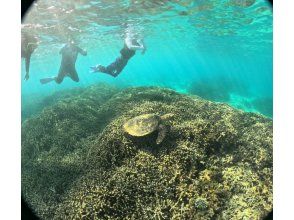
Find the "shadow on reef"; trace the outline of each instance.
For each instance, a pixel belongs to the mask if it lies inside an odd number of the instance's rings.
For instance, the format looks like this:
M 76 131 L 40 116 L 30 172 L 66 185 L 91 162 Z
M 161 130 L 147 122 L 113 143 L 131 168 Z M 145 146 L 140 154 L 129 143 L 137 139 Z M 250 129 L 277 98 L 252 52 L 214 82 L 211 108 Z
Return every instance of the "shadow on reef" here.
M 217 104 L 197 97 L 180 94 L 172 90 L 154 87 L 143 87 L 118 90 L 112 87 L 93 86 L 46 107 L 40 114 L 23 122 L 22 127 L 22 194 L 42 219 L 263 219 L 272 209 L 272 120 L 253 113 L 246 113 L 224 104 Z M 171 113 L 175 116 L 164 123 L 170 128 L 162 144 L 155 144 L 156 131 L 143 138 L 134 138 L 125 133 L 122 127 L 125 122 L 136 116 L 153 112 L 159 115 Z

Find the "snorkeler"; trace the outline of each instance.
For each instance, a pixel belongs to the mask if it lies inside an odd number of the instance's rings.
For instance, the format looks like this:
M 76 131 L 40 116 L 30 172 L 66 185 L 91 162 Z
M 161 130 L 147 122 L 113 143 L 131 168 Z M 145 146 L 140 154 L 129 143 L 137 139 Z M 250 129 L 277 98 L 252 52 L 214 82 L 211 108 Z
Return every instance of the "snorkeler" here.
M 64 77 L 69 76 L 73 81 L 78 82 L 79 82 L 79 78 L 76 70 L 75 65 L 77 59 L 78 53 L 82 54 L 83 56 L 87 56 L 87 51 L 82 49 L 76 45 L 74 41 L 70 41 L 60 50 L 59 55 L 61 53 L 62 57 L 60 68 L 57 76 L 47 78 L 39 79 L 42 84 L 50 83 L 48 82 L 54 81 L 58 84 L 59 84 L 63 81 Z
M 30 62 L 31 56 L 35 49 L 37 48 L 38 44 L 38 38 L 29 34 L 25 32 L 23 32 L 21 38 L 21 57 L 25 59 L 25 64 L 26 74 L 24 79 L 27 80 L 29 79 L 29 74 Z
M 92 73 L 99 72 L 105 73 L 110 75 L 114 77 L 117 77 L 121 72 L 127 64 L 130 59 L 135 55 L 137 49 L 138 50 L 142 50 L 142 54 L 144 54 L 146 50 L 145 43 L 144 45 L 143 39 L 137 39 L 128 34 L 127 35 L 127 36 L 124 43 L 124 47 L 120 50 L 120 54 L 121 54 L 115 61 L 106 67 L 99 64 L 91 67 L 92 71 Z

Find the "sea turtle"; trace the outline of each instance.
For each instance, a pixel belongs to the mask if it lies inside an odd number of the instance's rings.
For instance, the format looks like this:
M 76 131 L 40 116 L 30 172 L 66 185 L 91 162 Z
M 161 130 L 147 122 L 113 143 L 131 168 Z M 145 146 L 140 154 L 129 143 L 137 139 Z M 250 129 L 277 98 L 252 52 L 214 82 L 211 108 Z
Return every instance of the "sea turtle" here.
M 145 136 L 152 133 L 157 130 L 158 131 L 158 135 L 156 141 L 157 144 L 160 144 L 166 136 L 167 130 L 166 126 L 162 123 L 165 120 L 173 116 L 173 114 L 169 113 L 171 114 L 166 114 L 162 116 L 156 115 L 158 114 L 143 114 L 133 118 L 127 121 L 123 126 L 124 129 L 129 135 L 139 137 Z

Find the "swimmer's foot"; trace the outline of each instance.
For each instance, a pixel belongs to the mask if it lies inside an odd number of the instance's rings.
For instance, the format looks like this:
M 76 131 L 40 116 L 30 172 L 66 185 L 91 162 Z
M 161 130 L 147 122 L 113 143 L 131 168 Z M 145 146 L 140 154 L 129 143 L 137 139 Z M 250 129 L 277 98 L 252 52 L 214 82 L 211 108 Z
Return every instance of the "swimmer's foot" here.
M 91 72 L 91 73 L 100 72 L 101 72 L 101 71 L 103 67 L 103 66 L 99 64 L 95 66 L 92 66 L 90 67 L 92 71 Z
M 50 77 L 46 78 L 40 79 L 40 83 L 42 84 L 46 84 L 50 82 L 55 80 L 55 77 Z

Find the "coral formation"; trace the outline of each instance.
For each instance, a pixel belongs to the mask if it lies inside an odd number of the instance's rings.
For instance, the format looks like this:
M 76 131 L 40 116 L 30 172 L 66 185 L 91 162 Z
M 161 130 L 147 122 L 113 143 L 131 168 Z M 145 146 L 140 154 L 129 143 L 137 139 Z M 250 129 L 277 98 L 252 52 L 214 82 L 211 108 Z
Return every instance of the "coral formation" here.
M 241 95 L 244 95 L 248 94 L 248 90 L 247 86 L 244 85 L 237 81 L 232 79 L 231 81 L 227 78 L 219 77 L 216 77 L 212 78 L 205 78 L 200 80 L 194 81 L 192 81 L 188 87 L 188 91 L 189 93 L 197 95 L 201 97 L 212 101 L 225 102 L 229 102 L 231 93 L 237 93 Z
M 154 87 L 129 88 L 119 92 L 113 88 L 94 86 L 59 101 L 46 108 L 37 117 L 26 120 L 22 126 L 22 193 L 41 218 L 46 219 L 261 219 L 272 210 L 272 120 L 253 113 L 246 113 L 224 104 L 218 104 L 196 97 L 179 94 L 172 90 Z M 124 132 L 123 124 L 130 119 L 143 114 L 154 114 L 163 115 L 172 112 L 173 118 L 165 123 L 169 128 L 165 138 L 158 146 L 156 143 L 157 131 L 145 137 L 132 137 Z
M 118 91 L 118 88 L 103 83 L 99 83 L 98 85 L 88 87 L 87 90 L 81 87 L 65 90 L 58 91 L 46 96 L 38 94 L 34 94 L 26 95 L 22 96 L 22 121 L 35 116 L 39 113 L 46 107 L 51 106 L 62 100 L 63 101 L 66 99 L 74 97 L 78 98 L 82 96 L 89 98 L 94 99 L 98 98 L 98 100 L 107 98 L 113 94 Z M 89 95 L 89 97 L 86 96 Z
M 236 108 L 241 109 L 248 112 L 254 112 L 263 114 L 265 116 L 272 118 L 273 114 L 273 97 L 256 96 L 256 94 L 252 95 L 249 89 L 245 85 L 235 82 L 231 82 L 227 79 L 219 78 L 213 79 L 205 79 L 197 81 L 192 81 L 188 87 L 188 92 L 191 94 L 196 95 L 208 100 L 218 102 L 224 102 Z
M 253 104 L 258 111 L 267 116 L 272 118 L 273 116 L 273 98 L 271 97 L 258 97 L 260 98 L 256 98 L 253 102 Z

